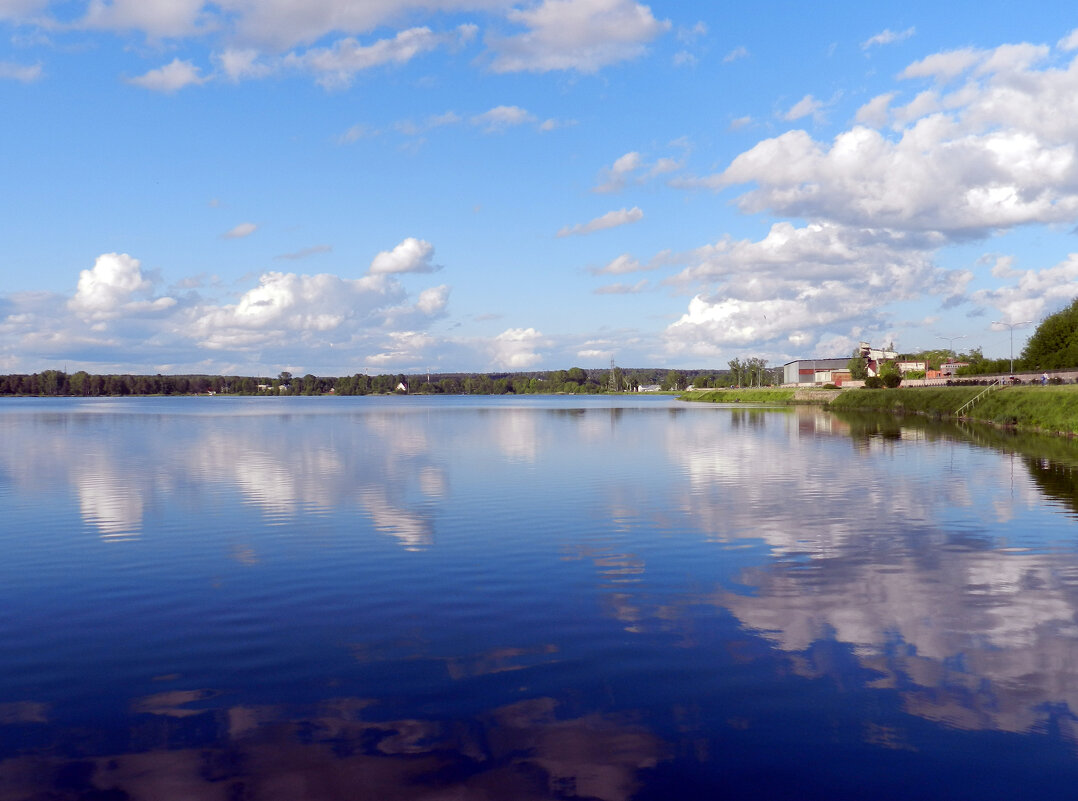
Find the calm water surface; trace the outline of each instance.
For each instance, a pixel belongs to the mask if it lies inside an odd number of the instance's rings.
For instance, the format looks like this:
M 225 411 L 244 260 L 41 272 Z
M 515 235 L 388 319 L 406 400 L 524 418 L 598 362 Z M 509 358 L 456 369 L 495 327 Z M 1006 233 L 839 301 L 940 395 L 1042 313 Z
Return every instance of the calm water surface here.
M 756 799 L 1073 798 L 1078 786 L 1078 449 L 1069 442 L 796 409 L 754 409 L 687 405 L 656 398 L 389 398 L 5 400 L 0 408 L 0 799 Z

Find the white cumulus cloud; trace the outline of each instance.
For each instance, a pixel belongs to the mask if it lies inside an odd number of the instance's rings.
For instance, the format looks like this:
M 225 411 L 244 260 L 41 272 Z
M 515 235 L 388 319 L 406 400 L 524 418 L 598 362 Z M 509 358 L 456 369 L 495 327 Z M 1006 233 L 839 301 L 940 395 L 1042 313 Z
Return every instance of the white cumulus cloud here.
M 431 243 L 411 237 L 408 237 L 390 251 L 383 251 L 377 254 L 370 265 L 370 274 L 377 275 L 407 273 L 432 273 L 442 268 L 432 263 L 434 248 Z
M 219 306 L 208 304 L 193 310 L 185 324 L 190 327 L 200 346 L 215 349 L 248 349 L 313 337 L 323 343 L 332 341 L 335 333 L 344 340 L 356 326 L 375 327 L 381 320 L 379 313 L 391 302 L 404 299 L 403 288 L 381 276 L 367 276 L 357 279 L 345 279 L 331 274 L 305 275 L 292 273 L 268 272 L 260 276 L 258 286 L 245 292 L 237 303 Z
M 77 314 L 88 319 L 103 320 L 115 318 L 123 314 L 137 314 L 162 311 L 176 305 L 175 299 L 167 297 L 151 298 L 155 283 L 142 274 L 140 261 L 127 254 L 119 253 L 109 253 L 98 256 L 92 269 L 81 270 L 75 294 L 68 302 L 68 307 Z
M 880 308 L 889 303 L 933 294 L 945 298 L 961 293 L 972 276 L 969 272 L 941 270 L 931 259 L 938 237 L 816 223 L 800 227 L 779 221 L 761 241 L 738 240 L 728 237 L 685 256 L 692 264 L 670 282 L 687 286 L 705 284 L 714 288 L 695 295 L 686 313 L 665 332 L 668 353 L 716 356 L 726 347 L 765 344 L 776 352 L 800 352 L 821 337 L 881 325 Z
M 493 363 L 501 367 L 512 370 L 523 370 L 536 364 L 543 358 L 538 349 L 550 345 L 544 336 L 534 328 L 511 328 L 501 333 L 491 341 L 489 350 Z
M 983 65 L 953 92 L 925 91 L 904 107 L 891 108 L 892 98 L 880 96 L 861 109 L 861 123 L 822 143 L 799 129 L 763 141 L 734 159 L 724 172 L 697 182 L 719 188 L 733 184 L 753 185 L 737 202 L 747 212 L 769 211 L 785 216 L 834 222 L 853 226 L 939 232 L 955 240 L 1030 223 L 1058 223 L 1078 218 L 1078 59 L 1065 68 L 1035 69 L 1037 47 L 1004 48 L 965 57 L 963 70 Z M 889 115 L 899 128 L 897 137 L 871 127 Z M 922 71 L 926 77 L 937 73 L 938 66 Z
M 971 299 L 976 305 L 993 307 L 1002 318 L 1010 321 L 1027 320 L 1039 321 L 1042 316 L 1055 311 L 1078 296 L 1078 253 L 1071 253 L 1067 259 L 1052 267 L 1041 270 L 1020 271 L 1011 269 L 1009 259 L 998 260 L 992 274 L 1010 279 L 1014 283 L 997 289 L 984 289 L 973 293 Z

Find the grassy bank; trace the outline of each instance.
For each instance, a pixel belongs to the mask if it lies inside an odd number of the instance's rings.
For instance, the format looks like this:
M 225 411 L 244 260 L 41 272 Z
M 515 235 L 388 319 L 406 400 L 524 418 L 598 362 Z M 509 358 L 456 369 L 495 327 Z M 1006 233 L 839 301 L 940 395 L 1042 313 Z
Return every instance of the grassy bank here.
M 679 396 L 679 400 L 716 403 L 749 403 L 786 404 L 794 402 L 795 388 L 775 388 L 760 388 L 699 390 L 685 393 Z
M 1035 387 L 1009 387 L 991 392 L 964 414 L 968 419 L 1057 433 L 1078 434 L 1078 386 L 1059 386 Z M 890 413 L 918 413 L 942 417 L 953 417 L 957 409 L 982 391 L 983 387 L 920 387 L 876 390 L 861 389 L 844 392 L 829 405 L 834 410 L 875 411 Z

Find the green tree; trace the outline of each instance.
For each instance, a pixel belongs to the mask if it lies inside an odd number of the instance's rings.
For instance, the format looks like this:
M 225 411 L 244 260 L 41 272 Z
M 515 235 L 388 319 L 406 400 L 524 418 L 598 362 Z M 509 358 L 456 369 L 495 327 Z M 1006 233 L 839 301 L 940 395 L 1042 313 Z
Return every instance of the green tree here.
M 1035 369 L 1040 370 L 1057 368 L 1078 367 L 1078 297 L 1065 308 L 1043 319 L 1029 339 L 1017 362 L 1027 369 Z
M 675 370 L 669 370 L 661 385 L 663 390 L 679 390 L 685 387 L 685 380 L 683 374 Z
M 867 366 L 865 360 L 862 356 L 859 348 L 854 350 L 851 358 L 847 364 L 847 367 L 851 375 L 851 379 L 856 380 L 864 380 L 868 378 Z

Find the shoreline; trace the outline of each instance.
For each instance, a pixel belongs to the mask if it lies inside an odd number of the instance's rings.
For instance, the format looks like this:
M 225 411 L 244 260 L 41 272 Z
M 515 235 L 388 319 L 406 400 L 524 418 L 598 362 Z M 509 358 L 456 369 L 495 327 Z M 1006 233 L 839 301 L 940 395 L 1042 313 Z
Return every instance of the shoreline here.
M 984 394 L 985 386 L 915 387 L 869 390 L 862 389 L 830 390 L 784 387 L 747 390 L 713 390 L 685 393 L 678 399 L 691 402 L 732 403 L 767 403 L 784 405 L 805 404 L 819 405 L 834 411 L 858 411 L 884 413 L 895 415 L 917 414 L 932 418 L 982 423 L 992 426 L 1072 438 L 1078 435 L 1078 385 L 1027 386 L 1004 386 Z M 957 414 L 963 405 L 975 399 L 975 404 L 967 413 Z

